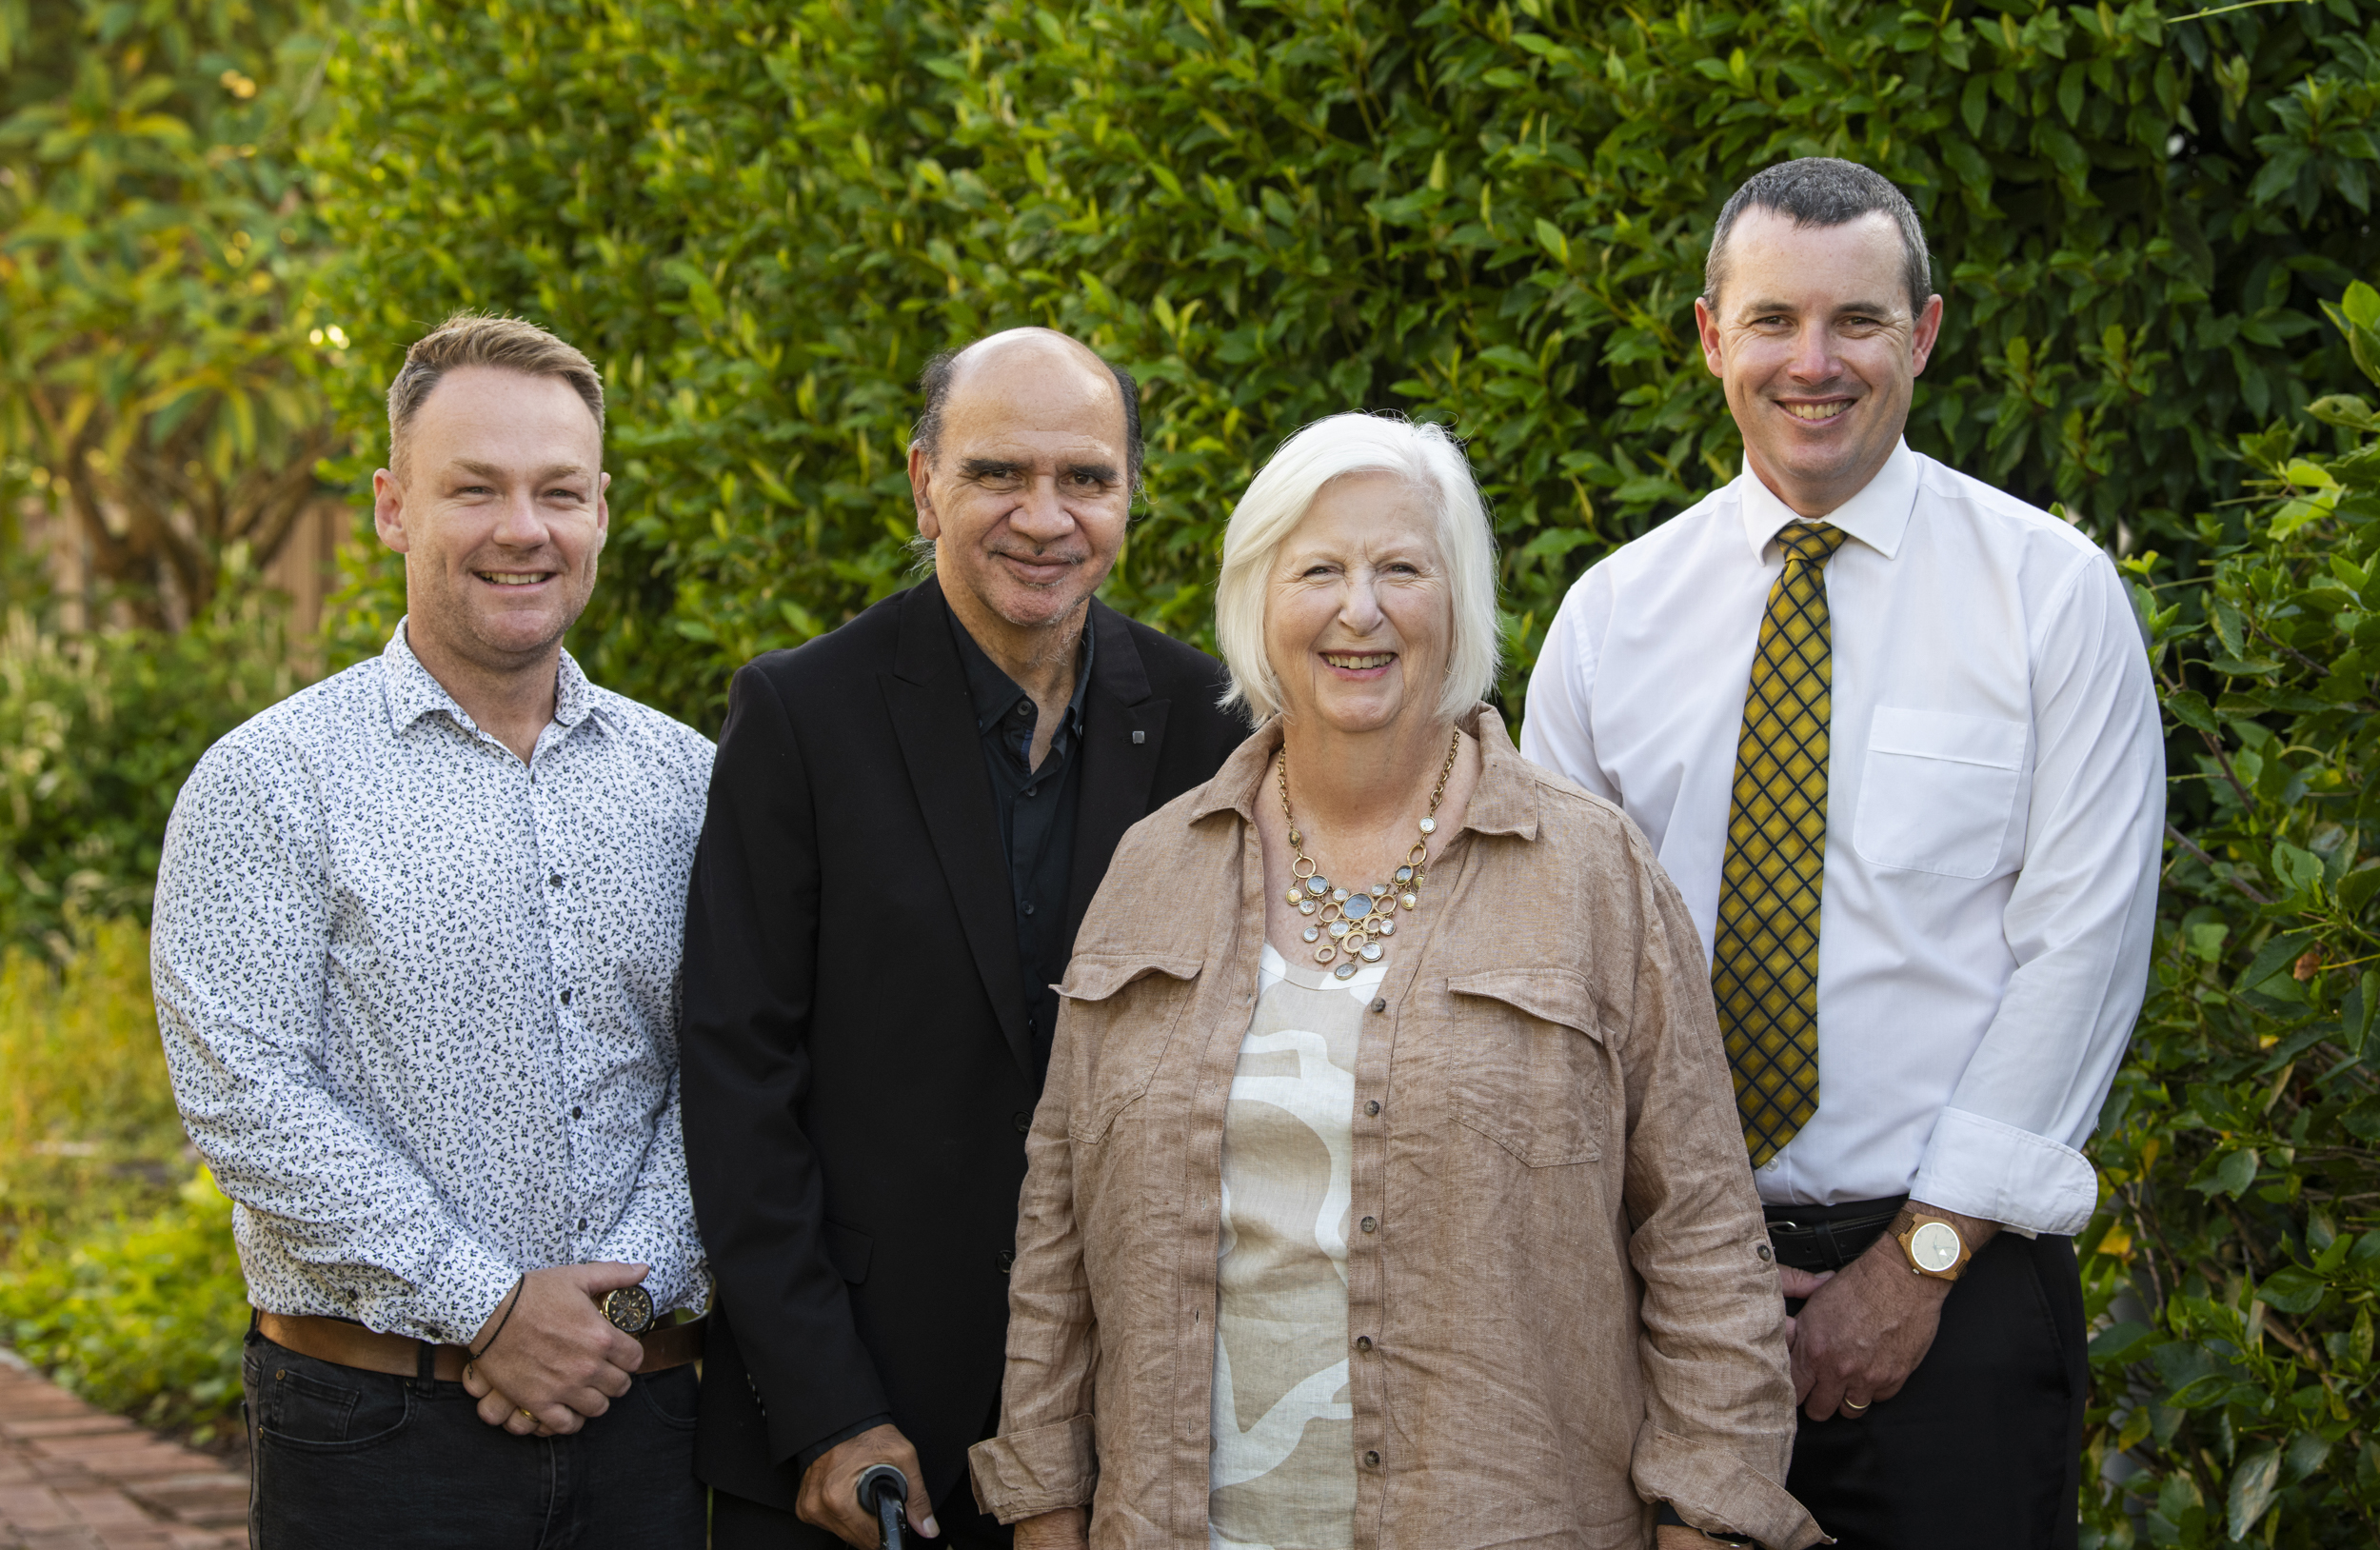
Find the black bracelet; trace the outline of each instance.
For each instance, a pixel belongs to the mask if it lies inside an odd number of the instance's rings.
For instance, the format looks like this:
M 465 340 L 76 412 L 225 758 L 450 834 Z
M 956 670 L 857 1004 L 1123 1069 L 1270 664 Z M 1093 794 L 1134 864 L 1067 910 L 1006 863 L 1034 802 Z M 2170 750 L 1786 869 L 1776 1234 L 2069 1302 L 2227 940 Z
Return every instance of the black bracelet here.
M 525 1287 L 526 1280 L 525 1274 L 516 1284 L 505 1306 L 502 1317 L 485 1343 L 476 1351 L 472 1351 L 466 1345 L 466 1357 L 470 1362 L 476 1362 L 490 1349 L 504 1331 Z

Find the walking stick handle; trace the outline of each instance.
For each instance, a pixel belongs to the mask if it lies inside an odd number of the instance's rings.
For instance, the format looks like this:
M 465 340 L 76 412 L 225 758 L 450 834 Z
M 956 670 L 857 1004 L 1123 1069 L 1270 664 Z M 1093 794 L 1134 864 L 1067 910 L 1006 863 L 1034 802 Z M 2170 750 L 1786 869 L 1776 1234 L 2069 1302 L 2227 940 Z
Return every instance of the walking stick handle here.
M 904 1472 L 892 1464 L 877 1463 L 866 1469 L 859 1479 L 857 1491 L 861 1506 L 879 1520 L 882 1550 L 906 1550 L 905 1502 L 909 1487 Z

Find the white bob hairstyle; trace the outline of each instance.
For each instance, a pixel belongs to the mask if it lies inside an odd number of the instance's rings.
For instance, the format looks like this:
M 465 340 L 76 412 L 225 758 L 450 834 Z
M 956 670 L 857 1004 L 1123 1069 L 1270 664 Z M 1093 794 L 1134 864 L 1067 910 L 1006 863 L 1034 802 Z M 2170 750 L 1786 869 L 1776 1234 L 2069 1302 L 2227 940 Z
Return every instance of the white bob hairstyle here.
M 1253 481 L 1227 523 L 1216 599 L 1217 641 L 1232 680 L 1223 705 L 1244 705 L 1259 722 L 1283 711 L 1282 690 L 1267 658 L 1264 634 L 1269 574 L 1278 552 L 1302 522 L 1316 497 L 1334 480 L 1356 475 L 1389 474 L 1402 479 L 1422 495 L 1436 519 L 1438 546 L 1451 582 L 1452 637 L 1438 716 L 1452 721 L 1485 696 L 1496 677 L 1499 658 L 1496 547 L 1481 496 L 1461 446 L 1440 427 L 1385 414 L 1346 412 L 1310 424 L 1284 442 Z

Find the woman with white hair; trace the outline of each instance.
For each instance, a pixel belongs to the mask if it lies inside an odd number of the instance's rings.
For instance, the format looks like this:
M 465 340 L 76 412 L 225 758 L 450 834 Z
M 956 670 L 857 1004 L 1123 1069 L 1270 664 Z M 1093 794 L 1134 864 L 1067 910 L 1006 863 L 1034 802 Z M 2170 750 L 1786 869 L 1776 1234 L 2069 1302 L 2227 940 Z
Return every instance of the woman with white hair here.
M 1002 1428 L 971 1457 L 978 1497 L 1027 1550 L 1077 1546 L 1317 1550 L 1708 1545 L 1716 1537 L 1795 1550 L 1823 1537 L 1782 1486 L 1794 1427 L 1782 1306 L 1694 926 L 1641 837 L 1616 809 L 1517 757 L 1487 693 L 1497 659 L 1494 542 L 1464 454 L 1439 427 L 1345 413 L 1293 436 L 1254 481 L 1227 528 L 1216 616 L 1234 694 L 1262 724 L 1211 782 L 1146 818 L 1124 838 L 1077 940 L 1021 1196 Z

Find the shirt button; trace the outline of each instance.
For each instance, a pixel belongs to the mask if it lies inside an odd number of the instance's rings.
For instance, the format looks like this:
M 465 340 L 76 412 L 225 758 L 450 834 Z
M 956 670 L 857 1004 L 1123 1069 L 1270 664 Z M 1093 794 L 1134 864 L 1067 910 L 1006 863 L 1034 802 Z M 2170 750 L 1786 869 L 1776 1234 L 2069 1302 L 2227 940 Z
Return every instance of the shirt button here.
M 549 886 L 558 888 L 562 886 L 564 881 L 562 876 L 558 871 L 549 875 L 547 882 Z
M 1358 1337 L 1356 1343 L 1359 1350 L 1364 1352 L 1370 1352 L 1373 1348 L 1373 1340 L 1367 1335 Z
M 1364 1454 L 1364 1462 L 1369 1467 L 1378 1467 L 1381 1459 L 1378 1451 L 1370 1450 Z
M 583 1231 L 587 1228 L 588 1222 L 587 1218 L 582 1217 L 577 1220 L 577 1229 Z
M 574 1120 L 578 1120 L 583 1118 L 583 1112 L 582 1107 L 578 1105 L 574 1105 L 570 1112 L 570 1117 Z
M 1029 901 L 1023 903 L 1021 907 L 1021 913 L 1029 918 L 1035 913 L 1035 905 Z
M 1773 1249 L 1770 1244 L 1764 1242 L 1756 1245 L 1755 1252 L 1758 1259 L 1764 1262 L 1771 1262 L 1774 1259 Z
M 1026 799 L 1032 799 L 1038 795 L 1038 785 L 1028 786 L 1022 793 Z
M 1387 1004 L 1384 998 L 1374 1000 L 1370 1009 L 1375 1013 L 1384 1013 L 1387 1008 Z
M 560 991 L 560 1001 L 565 1006 L 571 1004 L 572 993 L 569 988 L 565 987 Z
M 1021 718 L 1031 716 L 1033 707 L 1030 700 L 1021 700 L 1016 705 L 1014 713 Z
M 1377 1101 L 1368 1101 L 1366 1106 L 1366 1115 L 1377 1117 L 1380 1112 L 1380 1103 Z
M 1012 1115 L 1012 1121 L 1018 1133 L 1024 1134 L 1029 1132 L 1031 1123 L 1030 1114 L 1021 1111 Z
M 1361 1221 L 1359 1225 L 1362 1231 L 1367 1234 L 1375 1233 L 1378 1225 L 1377 1219 L 1371 1216 L 1365 1216 Z

